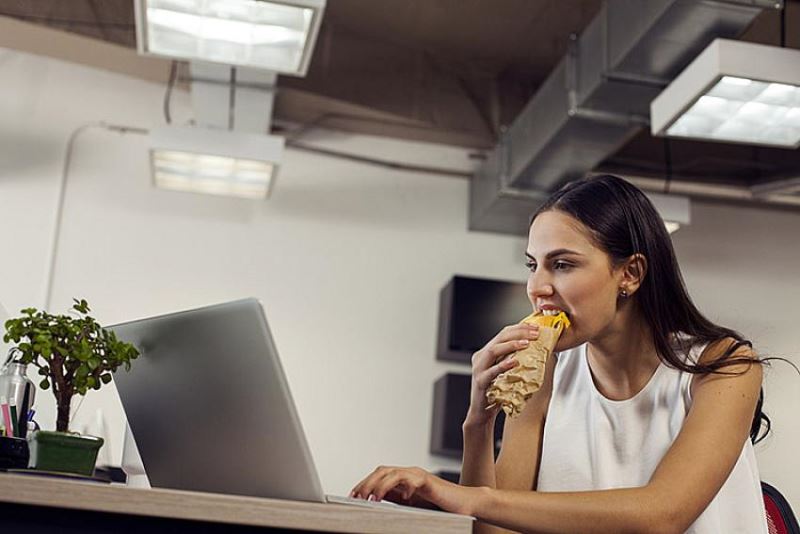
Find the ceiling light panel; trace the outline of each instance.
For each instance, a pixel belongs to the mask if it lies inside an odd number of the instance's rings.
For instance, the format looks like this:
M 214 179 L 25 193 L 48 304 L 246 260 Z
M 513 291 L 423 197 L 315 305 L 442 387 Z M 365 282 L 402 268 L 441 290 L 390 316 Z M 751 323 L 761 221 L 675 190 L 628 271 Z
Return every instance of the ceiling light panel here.
M 155 185 L 160 188 L 188 192 L 193 192 L 245 198 L 262 199 L 267 198 L 275 166 L 272 163 L 168 150 L 152 150 L 152 159 L 153 176 Z
M 717 39 L 686 68 L 651 104 L 651 128 L 653 135 L 678 137 L 794 148 L 800 146 L 800 51 L 744 42 Z
M 305 75 L 319 28 L 326 0 L 136 0 L 137 45 L 140 53 L 189 60 L 198 60 L 252 68 L 265 69 L 286 74 Z
M 167 127 L 150 131 L 150 150 L 151 168 L 154 184 L 160 188 L 180 191 L 258 199 L 267 199 L 272 189 L 283 150 L 284 142 L 282 137 L 233 132 L 203 128 Z

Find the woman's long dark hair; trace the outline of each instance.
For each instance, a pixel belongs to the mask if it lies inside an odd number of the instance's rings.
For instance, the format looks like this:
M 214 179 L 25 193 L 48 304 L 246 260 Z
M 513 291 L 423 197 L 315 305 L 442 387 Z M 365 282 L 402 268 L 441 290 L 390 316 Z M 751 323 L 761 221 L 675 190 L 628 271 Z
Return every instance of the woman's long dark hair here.
M 670 237 L 661 218 L 652 203 L 642 191 L 625 180 L 613 175 L 600 175 L 569 183 L 551 196 L 533 215 L 531 222 L 542 212 L 556 210 L 570 215 L 588 228 L 597 245 L 609 254 L 614 265 L 619 265 L 636 253 L 646 257 L 647 269 L 643 281 L 634 296 L 652 332 L 654 345 L 661 360 L 673 368 L 694 374 L 733 374 L 722 369 L 735 364 L 765 364 L 767 359 L 732 356 L 742 346 L 752 347 L 752 343 L 734 330 L 717 325 L 706 318 L 697 308 L 689 296 L 682 278 Z M 683 361 L 676 349 L 686 352 L 693 344 L 718 342 L 729 338 L 733 340 L 722 356 L 705 364 Z M 771 427 L 770 419 L 762 412 L 763 392 L 762 387 L 750 431 L 751 440 L 755 443 L 766 437 Z M 766 431 L 759 435 L 763 425 Z

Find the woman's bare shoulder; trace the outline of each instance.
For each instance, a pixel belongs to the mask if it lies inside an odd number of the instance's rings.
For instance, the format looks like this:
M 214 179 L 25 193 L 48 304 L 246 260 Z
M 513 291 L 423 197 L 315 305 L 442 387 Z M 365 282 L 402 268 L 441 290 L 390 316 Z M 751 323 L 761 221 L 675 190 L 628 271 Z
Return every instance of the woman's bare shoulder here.
M 739 340 L 735 338 L 728 336 L 709 342 L 702 351 L 698 358 L 697 364 L 706 365 L 723 361 L 727 359 L 742 360 L 758 360 L 758 356 L 748 341 Z M 741 362 L 744 366 L 749 365 L 745 362 Z

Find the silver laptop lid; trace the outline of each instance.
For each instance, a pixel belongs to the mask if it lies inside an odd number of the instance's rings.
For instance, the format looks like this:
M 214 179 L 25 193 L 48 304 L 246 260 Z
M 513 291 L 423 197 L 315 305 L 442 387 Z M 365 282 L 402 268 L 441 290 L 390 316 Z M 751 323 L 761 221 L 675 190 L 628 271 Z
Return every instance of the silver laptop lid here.
M 155 487 L 321 502 L 325 500 L 316 469 L 261 305 L 255 298 L 222 304 L 110 326 L 120 339 L 133 343 L 142 353 L 134 362 L 130 372 L 120 369 L 113 376 L 150 483 Z

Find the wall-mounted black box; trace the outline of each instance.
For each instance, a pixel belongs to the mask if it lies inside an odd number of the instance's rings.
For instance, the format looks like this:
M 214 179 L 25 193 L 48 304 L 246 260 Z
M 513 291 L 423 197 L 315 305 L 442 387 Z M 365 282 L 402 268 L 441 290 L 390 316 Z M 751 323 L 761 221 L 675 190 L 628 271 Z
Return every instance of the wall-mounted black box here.
M 526 284 L 468 277 L 456 275 L 440 292 L 439 321 L 437 348 L 437 359 L 470 364 L 472 354 L 481 348 L 505 326 L 515 324 L 531 313 L 532 307 L 526 293 Z
M 467 374 L 448 373 L 444 375 L 435 382 L 432 421 L 430 450 L 432 454 L 458 458 L 462 458 L 463 448 L 463 441 L 462 426 L 470 404 L 470 396 L 471 376 Z M 497 418 L 494 432 L 495 450 L 495 457 L 498 453 L 502 434 L 505 414 L 501 411 Z

